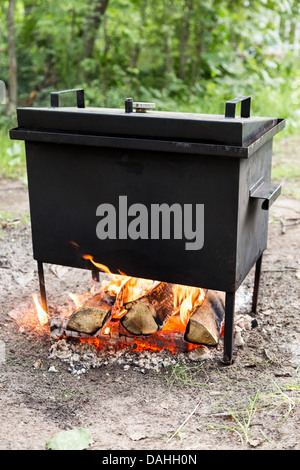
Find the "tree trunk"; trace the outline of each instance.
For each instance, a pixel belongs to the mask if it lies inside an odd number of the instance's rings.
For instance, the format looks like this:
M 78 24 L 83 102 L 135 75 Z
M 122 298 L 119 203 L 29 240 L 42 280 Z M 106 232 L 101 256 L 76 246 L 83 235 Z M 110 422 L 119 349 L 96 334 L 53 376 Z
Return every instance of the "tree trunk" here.
M 14 18 L 15 4 L 15 0 L 9 0 L 8 13 L 8 46 L 9 68 L 9 77 L 8 104 L 7 111 L 10 116 L 15 110 L 17 106 L 17 63 L 15 47 L 15 29 Z
M 93 11 L 87 20 L 87 27 L 85 36 L 84 41 L 85 41 L 84 52 L 84 58 L 91 58 L 93 54 L 95 43 L 97 32 L 101 23 L 106 10 L 108 6 L 109 0 L 97 0 L 94 5 Z
M 180 79 L 184 80 L 186 76 L 186 72 L 187 52 L 190 33 L 190 22 L 191 16 L 193 12 L 193 0 L 185 0 L 185 6 L 184 10 L 180 24 L 179 41 L 179 70 L 178 75 Z

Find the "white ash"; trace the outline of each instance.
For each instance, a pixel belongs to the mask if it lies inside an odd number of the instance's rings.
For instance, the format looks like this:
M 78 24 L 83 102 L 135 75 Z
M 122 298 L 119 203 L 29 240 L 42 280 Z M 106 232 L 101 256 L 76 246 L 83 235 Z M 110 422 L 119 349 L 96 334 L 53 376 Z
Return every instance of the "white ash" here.
M 240 314 L 235 316 L 235 322 L 234 343 L 235 346 L 239 347 L 243 347 L 245 344 L 245 337 L 244 332 L 252 329 L 252 325 L 253 319 L 252 317 L 246 314 Z
M 189 364 L 192 361 L 205 361 L 211 359 L 215 350 L 203 346 L 187 352 L 178 352 L 173 355 L 170 351 L 166 349 L 157 352 L 147 351 L 132 351 L 135 347 L 134 343 L 119 349 L 114 349 L 113 345 L 107 345 L 102 349 L 98 349 L 92 344 L 87 342 L 83 343 L 79 341 L 70 341 L 67 339 L 59 339 L 51 345 L 49 359 L 59 359 L 68 364 L 70 373 L 79 376 L 86 373 L 93 368 L 98 368 L 116 363 L 122 367 L 125 372 L 133 368 L 143 373 L 145 373 L 150 370 L 158 372 L 164 367 L 180 362 Z M 246 314 L 239 314 L 235 316 L 235 346 L 239 347 L 243 347 L 245 343 L 244 332 L 251 330 L 253 318 Z M 54 327 L 61 328 L 61 325 L 58 324 Z
M 246 314 L 237 314 L 235 318 L 235 329 L 239 329 L 239 331 L 250 330 L 252 327 L 252 323 L 253 319 L 250 315 Z
M 59 359 L 68 364 L 70 374 L 79 375 L 86 373 L 90 369 L 103 367 L 108 365 L 117 364 L 121 366 L 125 372 L 132 368 L 138 370 L 142 373 L 152 370 L 158 372 L 164 367 L 178 363 L 178 361 L 187 363 L 193 360 L 205 360 L 207 357 L 199 355 L 197 359 L 188 353 L 183 353 L 179 352 L 174 355 L 168 350 L 164 350 L 156 352 L 146 351 L 132 351 L 133 345 L 120 349 L 114 350 L 113 347 L 100 350 L 97 350 L 91 343 L 71 342 L 65 339 L 60 339 L 51 345 L 49 359 Z
M 236 292 L 235 299 L 235 312 L 237 313 L 241 313 L 247 311 L 251 308 L 252 297 L 253 293 L 251 288 L 244 284 L 242 284 L 238 289 Z

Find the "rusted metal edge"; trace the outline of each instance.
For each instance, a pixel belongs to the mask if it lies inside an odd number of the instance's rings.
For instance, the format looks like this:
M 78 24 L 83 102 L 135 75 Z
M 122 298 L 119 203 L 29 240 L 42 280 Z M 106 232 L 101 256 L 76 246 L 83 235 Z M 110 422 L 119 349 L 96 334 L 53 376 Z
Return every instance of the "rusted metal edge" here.
M 46 130 L 48 131 L 19 128 L 10 129 L 10 138 L 18 140 L 41 142 L 61 144 L 69 144 L 93 146 L 106 147 L 113 147 L 127 149 L 145 150 L 178 153 L 185 153 L 198 155 L 215 156 L 223 156 L 239 158 L 248 158 L 283 128 L 285 124 L 285 120 L 279 120 L 279 123 L 267 132 L 251 145 L 244 147 L 215 144 L 210 144 L 193 142 L 156 140 L 139 138 L 133 138 L 110 136 L 103 136 L 65 132 Z

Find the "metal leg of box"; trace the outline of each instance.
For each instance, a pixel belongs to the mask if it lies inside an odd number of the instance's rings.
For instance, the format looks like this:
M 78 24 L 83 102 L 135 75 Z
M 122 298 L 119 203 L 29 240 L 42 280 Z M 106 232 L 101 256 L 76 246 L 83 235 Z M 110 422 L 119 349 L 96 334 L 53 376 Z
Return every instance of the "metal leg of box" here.
M 40 289 L 41 305 L 43 309 L 46 313 L 48 313 L 47 304 L 46 294 L 45 283 L 44 274 L 43 263 L 39 261 L 37 262 L 38 266 L 38 272 Z
M 92 268 L 92 277 L 93 281 L 98 282 L 99 282 L 100 278 L 100 274 L 98 269 L 96 268 Z
M 233 360 L 233 349 L 234 327 L 234 321 L 235 299 L 235 293 L 226 293 L 225 306 L 224 338 L 224 345 L 223 362 L 228 365 L 232 364 Z M 253 294 L 252 303 L 252 312 L 256 313 L 257 309 L 260 280 L 261 275 L 262 259 L 263 255 L 262 254 L 256 262 L 255 273 L 255 277 Z
M 254 288 L 252 302 L 252 312 L 255 313 L 257 312 L 258 297 L 259 291 L 260 281 L 261 273 L 262 259 L 263 255 L 261 255 L 259 259 L 258 259 L 256 263 L 255 274 Z
M 224 335 L 224 340 L 223 363 L 227 365 L 232 364 L 233 348 L 234 323 L 235 296 L 235 293 L 228 293 L 227 291 L 225 302 L 225 312 Z
M 38 271 L 39 281 L 40 291 L 41 305 L 43 309 L 46 313 L 48 313 L 47 304 L 46 291 L 45 284 L 44 271 L 43 266 L 43 262 L 37 261 L 38 267 Z M 100 274 L 98 269 L 92 269 L 92 277 L 95 282 L 99 282 L 100 278 Z

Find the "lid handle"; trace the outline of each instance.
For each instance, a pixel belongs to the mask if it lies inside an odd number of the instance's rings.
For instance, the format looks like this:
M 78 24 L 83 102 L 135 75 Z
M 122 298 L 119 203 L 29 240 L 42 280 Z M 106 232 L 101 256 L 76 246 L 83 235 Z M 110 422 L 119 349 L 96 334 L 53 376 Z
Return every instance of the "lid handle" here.
M 235 118 L 236 104 L 241 101 L 241 117 L 244 118 L 248 118 L 250 117 L 250 113 L 251 97 L 249 96 L 241 96 L 226 102 L 225 113 L 225 118 Z
M 64 90 L 56 92 L 51 92 L 50 97 L 51 107 L 59 107 L 59 95 L 64 93 L 75 92 L 76 92 L 77 98 L 77 107 L 80 108 L 85 108 L 84 90 L 82 89 L 70 89 L 68 90 Z
M 143 102 L 134 102 L 132 98 L 126 98 L 125 103 L 125 113 L 132 113 L 135 108 L 137 114 L 138 113 L 146 113 L 147 110 L 155 109 L 156 105 L 155 103 Z

